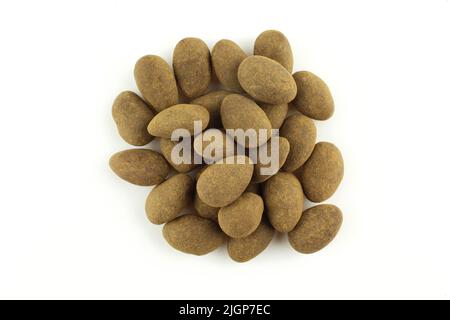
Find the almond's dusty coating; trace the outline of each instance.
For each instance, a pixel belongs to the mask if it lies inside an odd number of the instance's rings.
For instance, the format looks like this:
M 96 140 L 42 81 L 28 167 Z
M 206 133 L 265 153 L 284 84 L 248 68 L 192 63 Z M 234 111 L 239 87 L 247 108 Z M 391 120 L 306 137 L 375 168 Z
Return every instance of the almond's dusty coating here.
M 185 253 L 196 255 L 204 255 L 213 251 L 222 245 L 226 240 L 226 236 L 215 223 L 207 219 L 191 214 L 186 214 L 166 224 L 163 228 L 163 236 L 168 243 L 175 249 Z
M 320 78 L 312 73 L 307 71 L 301 71 L 295 73 L 293 76 L 297 85 L 297 95 L 292 104 L 303 114 L 315 120 L 326 120 L 332 117 L 334 110 L 334 103 L 333 98 L 329 89 L 325 82 Z
M 290 151 L 290 146 L 289 141 L 285 138 L 279 136 L 279 146 L 278 150 L 279 156 L 279 166 L 275 173 L 271 175 L 263 175 L 261 169 L 266 168 L 270 168 L 272 164 L 262 164 L 259 160 L 258 156 L 258 161 L 255 165 L 254 172 L 252 180 L 253 183 L 261 183 L 267 180 L 272 176 L 277 173 L 284 164 L 287 158 Z M 263 151 L 270 157 L 272 153 L 272 143 L 273 139 L 268 142 L 266 146 L 260 148 L 267 148 L 267 151 Z
M 218 217 L 219 225 L 224 232 L 224 233 L 233 238 L 239 238 L 246 237 L 256 230 L 256 229 L 260 224 L 264 208 L 264 203 L 261 197 L 253 193 L 245 193 L 235 201 L 227 206 L 223 207 L 219 210 Z
M 270 121 L 264 111 L 253 101 L 239 94 L 231 94 L 224 98 L 221 108 L 221 116 L 223 125 L 225 129 L 241 129 L 245 130 L 252 129 L 256 130 L 256 141 L 253 142 L 246 139 L 245 143 L 245 147 L 250 148 L 254 148 L 264 144 L 271 138 L 272 133 L 272 129 Z M 264 130 L 265 136 L 260 134 L 260 130 Z M 236 143 L 240 143 L 237 139 Z
M 150 193 L 147 199 L 145 208 L 149 221 L 155 224 L 162 224 L 170 221 L 176 218 L 182 210 L 188 206 L 192 201 L 194 188 L 195 184 L 193 180 L 189 175 L 183 174 L 177 174 L 154 188 Z
M 273 129 L 280 129 L 284 122 L 286 118 L 289 108 L 288 104 L 284 104 L 274 105 L 270 104 L 260 103 L 260 105 L 261 109 L 265 112 L 271 123 Z
M 307 117 L 300 114 L 296 114 L 287 118 L 280 131 L 280 136 L 284 137 L 290 142 L 290 152 L 283 167 L 283 170 L 289 172 L 293 172 L 302 166 L 308 159 L 313 151 L 317 136 L 317 131 L 313 121 Z
M 160 143 L 161 152 L 164 157 L 167 161 L 172 167 L 174 169 L 178 172 L 181 173 L 186 173 L 191 171 L 197 167 L 198 166 L 194 163 L 194 159 L 193 148 L 191 150 L 191 154 L 189 159 L 189 163 L 175 164 L 172 160 L 171 154 L 173 149 L 178 143 L 178 142 L 171 141 L 170 139 L 161 138 Z M 184 156 L 182 152 L 179 157 Z
M 207 127 L 209 120 L 209 112 L 203 106 L 188 104 L 179 104 L 174 106 L 173 106 L 166 109 L 157 114 L 151 121 L 148 126 L 148 130 L 150 134 L 156 137 L 166 138 L 170 139 L 174 130 L 179 129 L 185 129 L 189 131 L 190 135 L 194 135 L 194 121 L 202 121 L 202 131 Z
M 279 31 L 275 30 L 267 30 L 260 34 L 256 40 L 254 46 L 254 54 L 264 56 L 276 61 L 284 67 L 291 73 L 293 69 L 293 55 L 291 47 L 288 40 L 284 34 Z
M 254 232 L 248 236 L 243 238 L 236 239 L 230 238 L 228 242 L 228 251 L 229 255 L 234 261 L 239 262 L 246 262 L 254 258 L 266 249 L 272 240 L 275 233 L 274 229 L 266 222 L 262 221 L 258 228 Z
M 154 138 L 147 132 L 147 127 L 149 123 L 154 116 L 154 113 L 138 95 L 130 91 L 125 91 L 118 95 L 113 104 L 112 111 L 112 115 L 117 127 L 120 136 L 128 143 L 135 146 L 143 146 L 151 142 Z
M 211 128 L 222 128 L 222 124 L 220 116 L 220 109 L 223 99 L 228 95 L 233 93 L 228 91 L 222 90 L 217 91 L 213 91 L 206 94 L 191 101 L 191 104 L 201 105 L 207 109 L 210 114 L 210 121 L 208 127 Z
M 250 56 L 241 63 L 238 70 L 238 77 L 241 87 L 253 98 L 264 103 L 275 104 L 284 104 L 288 103 L 294 99 L 297 93 L 297 89 L 296 84 L 291 74 L 282 65 L 275 61 L 266 57 L 260 56 Z
M 168 63 L 158 56 L 150 55 L 140 58 L 135 66 L 134 73 L 135 80 L 138 88 L 145 100 L 158 112 L 178 103 L 178 90 L 174 74 Z
M 279 172 L 265 183 L 263 189 L 263 198 L 265 203 L 267 216 L 269 219 L 272 226 L 278 231 L 284 233 L 291 231 L 297 224 L 302 214 L 304 203 L 304 198 L 301 184 L 293 174 L 284 172 Z
M 164 181 L 168 174 L 170 169 L 169 166 L 163 156 L 154 151 L 146 149 L 132 149 L 116 153 L 111 158 L 109 163 L 112 170 L 121 178 L 133 184 L 144 186 L 151 186 L 156 185 Z
M 224 87 L 233 91 L 238 92 L 243 91 L 239 83 L 237 76 L 238 68 L 240 64 L 247 56 L 247 55 L 237 44 L 230 40 L 224 39 L 216 43 L 212 50 L 211 58 L 213 67 L 218 80 Z
M 343 216 L 341 210 L 337 207 L 333 205 L 322 204 L 311 208 L 304 212 L 297 226 L 292 231 L 288 233 L 288 238 L 291 245 L 295 250 L 301 253 L 308 254 L 314 253 L 324 248 L 334 239 L 341 227 L 343 220 Z
M 218 222 L 218 216 L 219 208 L 217 208 L 211 207 L 204 203 L 199 197 L 197 193 L 195 195 L 194 202 L 194 206 L 199 216 L 209 219 L 213 221 Z
M 210 54 L 208 46 L 201 40 L 196 38 L 185 38 L 176 45 L 173 55 L 173 64 L 174 70 L 178 84 L 184 95 L 188 98 L 195 98 L 205 93 L 211 81 L 211 73 Z
M 208 166 L 200 175 L 197 182 L 197 192 L 201 200 L 209 206 L 218 208 L 223 207 L 233 202 L 243 194 L 249 184 L 253 174 L 253 168 L 254 166 L 249 158 L 242 156 L 237 156 L 224 159 L 222 163 L 218 163 Z M 230 159 L 234 164 L 228 164 Z
M 223 130 L 215 129 L 208 129 L 201 134 L 195 137 L 193 146 L 195 153 L 199 155 L 206 161 L 218 161 L 229 156 L 234 155 L 235 146 L 234 141 L 230 136 L 226 135 Z M 216 138 L 219 138 L 221 142 L 221 147 L 219 146 L 219 142 L 216 142 Z
M 334 194 L 343 178 L 344 172 L 344 162 L 341 153 L 337 147 L 331 143 L 324 142 L 317 143 L 311 156 L 297 174 L 302 184 L 306 196 L 310 201 L 318 203 L 326 200 Z

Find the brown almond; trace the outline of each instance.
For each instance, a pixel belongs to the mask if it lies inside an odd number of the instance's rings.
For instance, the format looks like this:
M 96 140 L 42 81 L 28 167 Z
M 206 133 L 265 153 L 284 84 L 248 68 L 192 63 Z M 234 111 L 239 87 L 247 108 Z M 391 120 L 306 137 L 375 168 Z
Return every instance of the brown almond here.
M 197 191 L 201 200 L 209 206 L 218 208 L 223 207 L 233 202 L 243 194 L 249 184 L 253 174 L 253 165 L 250 159 L 244 156 L 237 156 L 224 159 L 222 163 L 218 163 L 208 166 L 200 175 L 197 182 Z
M 178 90 L 174 74 L 168 63 L 158 56 L 152 55 L 141 57 L 136 64 L 134 71 L 135 80 L 138 88 L 145 100 L 158 112 L 178 103 Z
M 289 141 L 290 147 L 290 152 L 282 169 L 288 172 L 293 172 L 302 166 L 308 159 L 313 151 L 317 135 L 316 128 L 313 121 L 307 117 L 300 114 L 296 114 L 287 118 L 280 131 L 280 136 L 284 137 Z
M 325 82 L 320 78 L 312 73 L 307 71 L 301 71 L 294 74 L 293 77 L 297 85 L 297 95 L 292 104 L 303 114 L 315 120 L 326 120 L 332 117 L 334 110 L 334 103 L 333 98 L 329 89 Z
M 308 254 L 314 253 L 324 248 L 334 239 L 341 227 L 343 220 L 342 212 L 339 208 L 333 205 L 322 204 L 311 208 L 304 212 L 297 226 L 292 231 L 288 233 L 288 238 L 291 245 L 295 250 L 301 253 Z
M 258 228 L 251 234 L 246 237 L 240 238 L 238 239 L 230 238 L 228 242 L 228 251 L 229 255 L 234 261 L 239 262 L 246 262 L 254 258 L 266 249 L 272 240 L 275 233 L 274 229 L 266 222 L 262 221 Z
M 211 57 L 214 70 L 216 76 L 220 83 L 226 88 L 237 92 L 241 92 L 242 90 L 237 77 L 238 68 L 240 64 L 248 55 L 235 43 L 233 41 L 224 39 L 217 42 L 213 48 Z
M 294 99 L 297 93 L 297 89 L 296 84 L 291 74 L 282 65 L 275 61 L 266 57 L 260 56 L 250 56 L 241 63 L 238 70 L 238 78 L 241 86 L 250 96 L 259 101 L 271 104 L 284 104 L 288 103 Z
M 196 255 L 204 255 L 213 251 L 222 245 L 226 240 L 226 236 L 215 223 L 207 219 L 191 214 L 186 214 L 166 224 L 163 229 L 163 236 L 168 243 L 175 249 L 185 253 Z
M 272 129 L 270 121 L 264 111 L 252 100 L 238 94 L 227 95 L 222 103 L 221 112 L 222 123 L 225 129 L 230 129 L 237 130 L 242 129 L 244 132 L 250 129 L 249 134 L 250 139 L 245 139 L 245 143 L 235 138 L 236 142 L 248 148 L 255 148 L 266 143 L 270 138 L 272 134 Z
M 344 172 L 344 163 L 340 150 L 334 145 L 327 142 L 321 142 L 316 144 L 311 156 L 298 173 L 301 182 L 306 196 L 310 201 L 318 203 L 326 200 L 334 194 L 343 178 Z
M 153 118 L 148 127 L 148 130 L 151 135 L 158 137 L 170 139 L 173 132 L 177 129 L 184 129 L 188 131 L 190 135 L 194 134 L 194 128 L 195 121 L 201 121 L 202 131 L 207 127 L 209 120 L 209 113 L 203 106 L 188 104 L 178 104 L 162 111 Z
M 111 158 L 109 163 L 112 170 L 121 178 L 133 184 L 144 186 L 151 186 L 156 185 L 164 181 L 169 172 L 169 166 L 163 156 L 154 151 L 146 149 L 132 149 L 116 153 Z
M 281 64 L 284 68 L 285 67 L 291 74 L 293 69 L 293 54 L 288 40 L 284 34 L 279 31 L 275 30 L 267 30 L 260 34 L 256 40 L 254 46 L 254 54 L 264 56 L 274 60 Z
M 304 202 L 304 198 L 301 184 L 295 176 L 291 173 L 279 172 L 268 180 L 264 185 L 263 192 L 263 198 L 265 203 L 267 216 L 269 219 L 272 226 L 278 231 L 284 233 L 291 231 L 297 224 L 302 214 Z
M 201 40 L 196 38 L 185 38 L 176 45 L 173 55 L 173 64 L 174 70 L 178 84 L 184 95 L 189 98 L 195 98 L 205 93 L 211 81 L 211 75 L 210 54 L 208 46 Z
M 270 169 L 272 165 L 271 163 L 267 164 L 263 164 L 259 156 L 258 155 L 258 160 L 255 165 L 254 172 L 252 180 L 253 183 L 261 183 L 267 180 L 272 176 L 277 173 L 284 164 L 287 158 L 290 151 L 290 146 L 289 142 L 286 138 L 280 137 L 276 137 L 278 138 L 273 138 L 265 145 L 259 148 L 263 148 L 263 154 L 267 154 L 269 158 L 274 150 L 272 150 L 273 142 L 276 139 L 278 139 L 278 151 L 279 157 L 278 161 L 279 164 L 275 171 L 271 174 L 264 174 L 262 170 L 264 169 Z
M 261 197 L 253 193 L 245 193 L 232 203 L 220 209 L 218 215 L 218 221 L 221 228 L 227 235 L 233 238 L 241 238 L 249 235 L 256 230 L 260 223 L 264 209 L 264 203 Z
M 176 218 L 184 208 L 185 208 L 192 202 L 193 192 L 195 184 L 193 180 L 189 175 L 183 174 L 177 174 L 161 184 L 155 187 L 150 193 L 146 202 L 146 211 L 148 219 L 155 224 L 162 224 L 170 221 Z
M 130 91 L 124 91 L 114 101 L 112 109 L 112 115 L 117 127 L 120 136 L 128 143 L 135 146 L 143 146 L 151 142 L 154 138 L 147 132 L 147 126 L 154 116 L 154 113 L 138 95 Z

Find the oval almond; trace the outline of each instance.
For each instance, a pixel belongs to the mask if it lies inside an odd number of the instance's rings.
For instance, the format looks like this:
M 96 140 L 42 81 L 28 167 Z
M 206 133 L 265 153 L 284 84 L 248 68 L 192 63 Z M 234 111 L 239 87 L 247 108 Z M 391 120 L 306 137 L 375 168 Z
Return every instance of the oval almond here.
M 261 183 L 267 180 L 272 176 L 276 174 L 284 164 L 287 158 L 290 151 L 290 146 L 289 142 L 286 138 L 280 137 L 274 137 L 265 145 L 260 148 L 259 152 L 262 152 L 263 155 L 267 155 L 268 158 L 264 159 L 264 164 L 261 160 L 261 158 L 258 154 L 258 160 L 255 165 L 254 172 L 252 180 L 253 183 Z M 272 154 L 274 155 L 278 154 L 278 164 L 272 163 Z M 278 139 L 278 148 L 275 148 L 275 143 Z
M 179 104 L 166 109 L 159 113 L 153 118 L 148 127 L 149 133 L 154 136 L 164 138 L 171 138 L 173 132 L 178 129 L 182 129 L 187 130 L 185 134 L 193 136 L 195 127 L 195 121 L 199 121 L 202 131 L 207 127 L 209 120 L 209 113 L 203 106 L 188 104 Z
M 316 144 L 311 156 L 298 173 L 301 182 L 306 196 L 310 201 L 318 203 L 326 200 L 334 194 L 343 178 L 344 172 L 344 163 L 340 150 L 334 145 L 327 142 L 321 142 Z
M 314 253 L 326 247 L 336 236 L 342 224 L 343 220 L 342 213 L 339 208 L 333 205 L 322 204 L 311 208 L 304 212 L 297 226 L 288 234 L 288 238 L 291 245 L 295 250 L 301 253 L 308 254 Z
M 315 120 L 326 120 L 332 117 L 334 110 L 334 103 L 333 98 L 329 89 L 325 82 L 320 78 L 312 73 L 307 71 L 301 71 L 294 74 L 293 77 L 297 85 L 297 95 L 292 104 L 303 114 Z
M 109 163 L 112 170 L 121 178 L 133 184 L 144 186 L 151 186 L 156 185 L 164 181 L 169 172 L 169 167 L 162 155 L 154 151 L 146 149 L 132 149 L 116 153 L 111 158 Z
M 120 136 L 128 143 L 135 146 L 143 146 L 151 142 L 154 138 L 147 132 L 147 126 L 154 116 L 154 113 L 138 95 L 130 91 L 124 91 L 114 101 L 112 109 L 112 115 L 117 127 Z
M 134 73 L 135 80 L 138 88 L 145 100 L 158 112 L 163 110 L 178 103 L 178 90 L 174 74 L 168 63 L 158 56 L 152 55 L 151 55 L 140 58 L 135 66 Z
M 228 251 L 229 255 L 234 261 L 239 262 L 246 262 L 254 258 L 266 249 L 272 240 L 275 233 L 274 229 L 270 225 L 264 221 L 262 221 L 258 228 L 254 232 L 248 236 L 243 238 L 236 239 L 230 238 L 228 242 Z
M 235 42 L 229 40 L 223 39 L 216 43 L 212 50 L 211 59 L 215 74 L 220 83 L 226 88 L 240 93 L 242 89 L 239 83 L 237 75 L 239 66 L 243 60 L 248 56 Z
M 176 45 L 173 55 L 173 64 L 174 70 L 178 84 L 185 96 L 192 99 L 205 93 L 211 81 L 211 76 L 210 53 L 207 45 L 202 40 L 195 38 L 185 38 Z
M 279 172 L 268 180 L 264 185 L 263 196 L 266 208 L 266 212 L 272 226 L 278 231 L 284 233 L 291 231 L 297 224 L 302 214 L 304 202 L 304 198 L 301 184 L 295 176 L 291 173 Z
M 145 208 L 149 221 L 155 224 L 162 224 L 170 221 L 176 218 L 184 208 L 186 208 L 192 201 L 193 192 L 195 184 L 193 180 L 189 175 L 183 174 L 177 174 L 161 184 L 155 187 L 150 193 L 147 199 Z
M 279 31 L 275 30 L 267 30 L 260 34 L 257 38 L 254 45 L 254 54 L 267 57 L 278 62 L 284 67 L 291 73 L 293 69 L 293 55 L 291 47 L 288 40 L 284 34 Z
M 260 56 L 250 56 L 241 63 L 238 70 L 238 77 L 241 87 L 251 96 L 255 99 L 262 102 L 272 104 L 283 104 L 288 103 L 294 99 L 297 93 L 297 89 L 296 84 L 291 74 L 282 65 L 275 61 L 266 57 Z
M 250 159 L 244 156 L 236 156 L 223 159 L 223 163 L 218 163 L 208 166 L 200 175 L 197 182 L 197 191 L 201 200 L 209 206 L 218 208 L 223 207 L 233 202 L 242 195 L 250 183 L 253 173 L 253 165 Z
M 288 140 L 290 145 L 290 151 L 282 170 L 289 172 L 293 172 L 302 166 L 308 159 L 313 151 L 316 140 L 317 134 L 316 128 L 313 121 L 307 117 L 300 114 L 296 114 L 287 118 L 280 131 L 280 135 Z
M 221 228 L 227 235 L 233 238 L 241 238 L 250 235 L 260 224 L 264 208 L 264 203 L 261 196 L 249 192 L 244 194 L 235 201 L 227 206 L 220 208 L 218 215 L 218 221 Z
M 272 134 L 272 129 L 270 121 L 264 111 L 253 101 L 239 94 L 234 94 L 226 96 L 222 103 L 221 112 L 222 123 L 225 129 L 242 130 L 248 134 L 249 139 L 246 138 L 245 140 L 234 137 L 237 143 L 248 148 L 254 148 L 265 144 L 270 138 Z
M 215 223 L 209 220 L 192 214 L 184 215 L 166 224 L 163 228 L 163 236 L 168 243 L 175 249 L 185 253 L 196 255 L 204 255 L 213 251 L 222 245 L 226 240 L 226 236 Z

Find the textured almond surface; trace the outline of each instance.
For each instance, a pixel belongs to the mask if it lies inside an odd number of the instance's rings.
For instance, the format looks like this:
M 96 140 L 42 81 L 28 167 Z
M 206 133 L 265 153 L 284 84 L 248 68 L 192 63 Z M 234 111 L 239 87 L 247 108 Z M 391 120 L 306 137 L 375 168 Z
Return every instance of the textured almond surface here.
M 225 88 L 238 92 L 243 91 L 239 83 L 237 75 L 239 64 L 248 56 L 237 44 L 232 41 L 224 39 L 217 42 L 212 51 L 212 63 L 214 70 L 216 76 L 219 81 Z
M 135 80 L 138 88 L 145 100 L 151 104 L 157 112 L 159 112 L 178 103 L 178 92 L 177 85 L 174 74 L 168 63 L 158 56 L 150 55 L 142 57 L 136 64 L 134 71 Z
M 241 63 L 238 70 L 238 77 L 241 87 L 251 96 L 255 99 L 262 102 L 272 104 L 283 104 L 288 103 L 294 99 L 297 93 L 297 89 L 296 84 L 291 74 L 282 65 L 275 61 L 262 56 L 250 56 Z
M 169 172 L 169 166 L 164 158 L 158 153 L 154 151 L 146 149 L 132 149 L 116 153 L 111 158 L 109 163 L 112 170 L 121 178 L 133 184 L 144 186 L 151 186 L 156 185 L 164 181 Z
M 307 117 L 299 114 L 295 114 L 287 118 L 283 126 L 280 131 L 280 136 L 284 137 L 289 141 L 290 147 L 290 152 L 282 169 L 288 172 L 293 172 L 302 166 L 308 159 L 313 151 L 316 140 L 317 134 L 316 128 L 313 121 Z
M 269 179 L 264 185 L 263 196 L 266 208 L 266 213 L 272 226 L 278 231 L 284 233 L 291 231 L 297 224 L 303 211 L 304 199 L 302 188 L 300 183 L 296 177 L 290 173 L 280 172 Z
M 179 129 L 186 129 L 190 135 L 194 135 L 194 127 L 195 121 L 201 121 L 201 127 L 203 131 L 207 127 L 209 120 L 209 113 L 203 106 L 188 104 L 179 104 L 166 109 L 159 113 L 153 118 L 148 127 L 148 130 L 150 134 L 157 137 L 168 138 L 170 139 L 174 130 Z
M 192 214 L 188 214 L 180 217 L 166 224 L 163 229 L 163 236 L 168 243 L 175 249 L 185 253 L 197 255 L 204 255 L 213 251 L 223 244 L 226 240 L 226 237 L 217 225 L 217 224 L 209 220 Z
M 285 67 L 291 74 L 293 69 L 293 54 L 288 40 L 284 34 L 279 31 L 275 30 L 267 30 L 260 34 L 256 40 L 254 46 L 254 54 L 264 56 L 274 60 L 281 64 L 284 68 Z
M 333 205 L 322 204 L 311 208 L 304 212 L 297 226 L 288 234 L 288 238 L 291 245 L 297 252 L 308 254 L 314 253 L 322 249 L 330 243 L 336 236 L 343 222 L 343 217 L 339 208 Z
M 267 169 L 271 168 L 272 164 L 263 164 L 258 156 L 258 162 L 255 165 L 253 177 L 251 182 L 257 183 L 261 183 L 267 180 L 272 176 L 277 173 L 284 164 L 287 158 L 290 151 L 290 146 L 289 141 L 285 138 L 279 136 L 278 141 L 279 146 L 278 147 L 278 162 L 279 164 L 274 173 L 270 175 L 264 174 L 263 173 L 262 169 L 266 168 Z M 274 139 L 273 137 L 266 145 L 261 147 L 264 151 L 263 150 L 263 154 L 267 154 L 269 158 L 272 154 L 272 152 L 276 152 L 276 150 L 272 150 L 272 147 Z
M 265 250 L 272 240 L 275 232 L 273 228 L 267 223 L 263 221 L 259 226 L 253 233 L 246 237 L 240 238 L 238 239 L 230 238 L 228 242 L 228 251 L 229 255 L 234 261 L 239 262 L 246 262 L 254 258 L 258 255 Z
M 224 159 L 224 163 L 219 163 L 208 166 L 199 176 L 197 184 L 197 191 L 201 200 L 209 206 L 218 208 L 223 207 L 231 203 L 241 196 L 248 186 L 252 177 L 254 165 L 251 162 L 247 157 L 238 157 L 246 162 L 242 164 L 237 163 L 237 157 L 233 157 L 234 164 L 227 164 L 227 159 Z
M 205 93 L 211 81 L 211 75 L 210 54 L 209 49 L 205 43 L 201 40 L 196 38 L 185 38 L 176 45 L 173 55 L 173 66 L 177 81 L 180 88 L 187 98 L 193 98 L 197 97 Z
M 192 202 L 193 192 L 195 184 L 192 178 L 185 174 L 179 174 L 170 178 L 166 181 L 154 188 L 149 195 L 146 202 L 146 211 L 148 219 L 155 224 L 162 224 L 170 221 L 176 218 L 180 212 Z
M 206 163 L 212 163 L 212 161 L 218 161 L 234 154 L 235 146 L 234 140 L 230 136 L 226 135 L 224 131 L 217 129 L 208 129 L 194 139 L 194 151 L 204 159 Z
M 154 113 L 138 95 L 129 91 L 124 91 L 114 101 L 112 109 L 112 115 L 117 127 L 120 136 L 128 143 L 135 146 L 144 146 L 153 140 L 153 137 L 148 133 L 147 128 L 148 125 L 154 116 Z
M 241 129 L 245 131 L 249 129 L 253 129 L 253 141 L 246 139 L 245 144 L 237 139 L 236 142 L 248 148 L 254 148 L 264 144 L 269 140 L 272 134 L 270 121 L 264 111 L 253 101 L 241 95 L 235 94 L 226 96 L 222 103 L 221 112 L 222 123 L 225 129 L 232 129 L 236 130 Z M 262 129 L 263 135 L 259 134 Z
M 227 235 L 233 238 L 241 238 L 250 235 L 260 224 L 264 208 L 264 203 L 261 197 L 253 193 L 245 193 L 235 201 L 229 205 L 220 209 L 218 216 L 218 221 L 221 228 Z
M 327 85 L 322 79 L 310 72 L 306 71 L 302 71 L 294 74 L 293 77 L 295 79 L 297 86 L 297 95 L 292 104 L 303 114 L 315 120 L 326 120 L 332 117 L 334 110 L 334 102 L 330 91 Z
M 304 166 L 299 170 L 298 175 L 302 183 L 306 197 L 311 201 L 317 203 L 325 201 L 333 195 L 337 189 L 343 178 L 344 172 L 344 163 L 340 150 L 334 145 L 327 142 L 317 143 L 311 156 Z

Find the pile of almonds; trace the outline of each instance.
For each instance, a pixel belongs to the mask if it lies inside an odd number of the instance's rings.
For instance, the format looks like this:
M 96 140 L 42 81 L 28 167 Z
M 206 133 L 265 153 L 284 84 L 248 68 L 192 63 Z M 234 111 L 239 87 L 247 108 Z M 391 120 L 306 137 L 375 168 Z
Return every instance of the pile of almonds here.
M 341 154 L 337 147 L 327 142 L 316 143 L 316 128 L 313 120 L 327 120 L 334 114 L 334 101 L 327 86 L 318 76 L 303 70 L 292 75 L 293 55 L 287 38 L 280 31 L 268 30 L 259 35 L 255 42 L 253 55 L 248 55 L 235 43 L 229 40 L 220 40 L 211 51 L 202 40 L 195 38 L 182 39 L 176 46 L 173 55 L 173 69 L 159 56 L 145 56 L 137 61 L 134 72 L 136 83 L 142 97 L 130 91 L 123 92 L 114 101 L 112 112 L 120 137 L 133 146 L 145 146 L 155 138 L 159 139 L 161 153 L 145 148 L 125 150 L 110 157 L 110 166 L 117 175 L 128 182 L 141 186 L 154 186 L 147 199 L 145 207 L 148 219 L 155 224 L 164 224 L 163 236 L 172 247 L 183 252 L 198 255 L 207 254 L 227 242 L 230 257 L 237 262 L 245 262 L 257 256 L 268 246 L 276 232 L 287 234 L 290 243 L 295 250 L 302 253 L 314 253 L 328 245 L 337 234 L 342 223 L 342 213 L 335 205 L 320 204 L 304 211 L 304 197 L 315 203 L 324 202 L 335 193 L 343 177 L 344 168 Z M 270 149 L 276 136 L 278 140 L 279 165 L 273 175 L 263 175 L 261 169 L 268 165 L 244 155 L 237 155 L 224 146 L 240 144 L 246 151 L 264 148 Z M 193 138 L 191 153 L 182 155 L 190 162 L 175 163 L 171 155 L 178 142 L 170 139 L 176 129 L 183 129 Z M 215 151 L 223 162 L 208 162 L 207 143 L 197 143 L 212 132 L 224 140 L 223 149 Z M 257 143 L 246 140 L 244 144 L 228 134 L 227 129 L 267 130 L 268 136 L 258 136 Z M 194 122 L 201 122 L 200 134 L 196 134 Z M 197 163 L 193 160 L 196 156 L 203 160 Z

